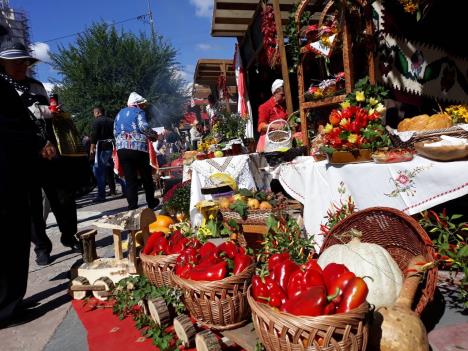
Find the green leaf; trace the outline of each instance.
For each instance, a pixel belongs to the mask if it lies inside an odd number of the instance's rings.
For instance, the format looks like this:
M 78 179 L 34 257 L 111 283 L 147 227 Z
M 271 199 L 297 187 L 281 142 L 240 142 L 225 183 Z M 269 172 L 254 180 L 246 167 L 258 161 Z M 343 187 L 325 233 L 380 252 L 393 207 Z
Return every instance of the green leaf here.
M 463 217 L 463 215 L 459 214 L 454 214 L 449 218 L 452 220 L 458 219 Z
M 242 188 L 240 189 L 239 189 L 238 193 L 243 196 L 248 197 L 252 197 L 254 196 L 252 191 L 248 189 Z
M 248 205 L 244 202 L 240 200 L 236 200 L 235 202 L 230 205 L 230 209 L 231 209 L 236 212 L 242 217 L 244 218 L 245 217 L 247 213 Z
M 462 247 L 458 252 L 458 256 L 463 258 L 468 257 L 468 245 L 466 245 Z

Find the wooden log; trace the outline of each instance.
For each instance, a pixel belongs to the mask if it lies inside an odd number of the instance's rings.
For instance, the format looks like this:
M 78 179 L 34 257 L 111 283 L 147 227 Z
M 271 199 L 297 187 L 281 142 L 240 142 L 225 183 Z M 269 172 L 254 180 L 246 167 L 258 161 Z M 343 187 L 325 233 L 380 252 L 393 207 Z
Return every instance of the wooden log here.
M 182 314 L 173 319 L 173 323 L 174 329 L 176 334 L 178 338 L 186 348 L 190 348 L 194 346 L 195 340 L 196 330 L 194 325 L 188 316 L 184 314 Z
M 162 297 L 155 298 L 157 299 L 148 300 L 148 308 L 150 315 L 156 324 L 162 326 L 168 325 L 170 321 L 170 314 L 169 309 L 165 301 Z
M 117 229 L 113 229 L 114 252 L 115 258 L 121 260 L 119 259 L 123 259 L 122 242 L 122 236 L 121 238 L 122 231 Z
M 137 230 L 131 230 L 128 236 L 128 272 L 131 274 L 136 274 L 137 272 L 136 251 L 136 241 L 135 237 Z
M 106 277 L 101 277 L 95 281 L 93 285 L 100 285 L 105 287 L 104 291 L 101 290 L 97 291 L 93 291 L 93 295 L 98 299 L 104 301 L 105 301 L 109 298 L 110 294 L 107 293 L 111 292 L 114 288 L 114 284 L 112 280 L 110 278 Z
M 85 263 L 91 263 L 98 258 L 96 248 L 95 238 L 97 234 L 96 228 L 91 230 L 87 230 L 79 232 L 75 236 L 82 242 L 83 252 L 82 256 Z
M 87 291 L 82 290 L 78 291 L 74 291 L 71 289 L 75 286 L 82 286 L 89 285 L 89 282 L 85 277 L 79 276 L 77 277 L 71 281 L 70 286 L 70 291 L 69 291 L 72 298 L 77 300 L 81 300 L 85 298 L 87 294 Z
M 74 285 L 70 287 L 70 291 L 104 291 L 106 290 L 105 286 L 99 285 Z
M 214 333 L 209 330 L 204 330 L 196 335 L 195 338 L 195 343 L 197 351 L 221 351 L 221 346 L 217 338 Z

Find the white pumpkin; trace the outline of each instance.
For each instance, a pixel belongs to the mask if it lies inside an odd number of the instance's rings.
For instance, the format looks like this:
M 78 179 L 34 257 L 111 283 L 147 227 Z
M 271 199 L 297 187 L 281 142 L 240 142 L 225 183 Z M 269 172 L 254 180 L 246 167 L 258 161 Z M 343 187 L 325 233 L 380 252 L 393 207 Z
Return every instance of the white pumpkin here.
M 354 238 L 348 243 L 343 245 L 339 244 L 331 246 L 325 250 L 318 258 L 318 263 L 323 269 L 330 263 L 336 263 L 343 264 L 352 272 L 361 277 L 368 276 L 373 279 L 365 279 L 369 289 L 367 300 L 369 303 L 375 305 L 376 309 L 383 306 L 389 306 L 393 305 L 399 295 L 402 286 L 403 276 L 401 271 L 398 265 L 388 252 L 382 246 L 371 243 L 362 243 L 359 238 L 360 232 L 353 230 Z

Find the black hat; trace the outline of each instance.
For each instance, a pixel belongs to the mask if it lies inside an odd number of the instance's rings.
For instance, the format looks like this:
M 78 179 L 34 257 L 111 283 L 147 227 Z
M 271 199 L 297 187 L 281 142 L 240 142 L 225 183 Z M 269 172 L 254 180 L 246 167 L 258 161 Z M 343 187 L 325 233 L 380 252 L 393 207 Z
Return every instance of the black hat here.
M 30 55 L 25 45 L 19 42 L 5 42 L 0 49 L 0 59 L 9 60 L 28 59 L 31 63 L 31 64 L 35 63 L 39 60 Z

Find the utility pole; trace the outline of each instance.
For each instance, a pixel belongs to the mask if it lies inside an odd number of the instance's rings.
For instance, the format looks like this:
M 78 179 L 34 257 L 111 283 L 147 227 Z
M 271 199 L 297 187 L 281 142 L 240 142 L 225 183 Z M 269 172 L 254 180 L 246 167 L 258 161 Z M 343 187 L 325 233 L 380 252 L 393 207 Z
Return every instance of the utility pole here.
M 153 45 L 156 46 L 156 36 L 154 24 L 153 14 L 152 12 L 150 0 L 147 0 L 148 6 L 149 21 L 150 21 L 151 30 Z

